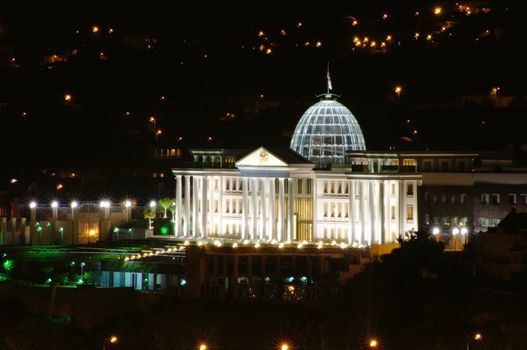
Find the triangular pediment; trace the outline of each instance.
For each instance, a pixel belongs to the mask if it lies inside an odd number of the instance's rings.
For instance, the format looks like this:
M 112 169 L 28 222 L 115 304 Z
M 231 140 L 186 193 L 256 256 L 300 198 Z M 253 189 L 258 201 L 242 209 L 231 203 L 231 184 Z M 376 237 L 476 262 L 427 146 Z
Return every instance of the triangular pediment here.
M 266 149 L 264 147 L 260 147 L 243 158 L 239 160 L 236 164 L 237 167 L 287 167 L 288 164 Z

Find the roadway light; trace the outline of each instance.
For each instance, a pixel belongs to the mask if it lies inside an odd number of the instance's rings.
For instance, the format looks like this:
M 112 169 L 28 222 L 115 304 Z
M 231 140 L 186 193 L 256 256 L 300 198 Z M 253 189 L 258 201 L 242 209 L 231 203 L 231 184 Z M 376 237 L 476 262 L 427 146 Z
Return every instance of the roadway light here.
M 36 201 L 32 201 L 29 203 L 29 207 L 32 209 L 34 209 L 38 206 L 37 205 Z
M 152 200 L 151 200 L 149 204 L 150 209 L 151 208 L 155 208 L 156 206 L 156 201 Z
M 110 208 L 110 201 L 106 200 L 102 200 L 100 203 L 100 208 Z
M 198 349 L 201 350 L 207 350 L 208 348 L 206 344 L 202 343 L 200 344 Z
M 455 235 L 459 234 L 460 232 L 459 228 L 458 227 L 454 227 L 452 230 L 452 234 Z
M 378 346 L 379 345 L 377 340 L 375 339 L 371 339 L 369 342 L 369 347 L 373 349 L 377 348 Z
M 58 202 L 56 201 L 52 201 L 51 203 L 51 207 L 54 208 L 58 208 Z
M 432 228 L 432 234 L 434 235 L 438 235 L 440 232 L 440 228 L 436 226 Z
M 434 10 L 434 14 L 436 15 L 440 15 L 442 12 L 442 8 L 438 6 L 439 7 L 435 7 Z
M 72 209 L 74 209 L 78 207 L 78 202 L 76 201 L 72 201 L 70 205 Z
M 282 343 L 280 346 L 280 350 L 288 350 L 290 349 L 288 344 L 286 343 Z
M 466 227 L 462 227 L 460 231 L 461 234 L 464 235 L 468 233 L 468 229 Z
M 478 340 L 477 341 L 484 339 L 483 338 L 481 333 L 476 333 L 474 336 L 474 340 Z
M 126 208 L 130 208 L 132 205 L 132 201 L 130 200 L 126 200 L 125 202 L 125 206 Z

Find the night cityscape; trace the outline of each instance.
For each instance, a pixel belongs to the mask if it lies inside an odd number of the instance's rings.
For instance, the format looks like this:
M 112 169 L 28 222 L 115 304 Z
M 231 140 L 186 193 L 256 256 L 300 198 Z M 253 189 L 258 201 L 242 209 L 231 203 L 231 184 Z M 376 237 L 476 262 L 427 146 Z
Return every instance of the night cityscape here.
M 0 223 L 0 349 L 255 349 L 270 350 L 527 349 L 527 144 L 523 124 L 527 110 L 527 96 L 525 8 L 516 2 L 492 0 L 321 3 L 185 4 L 139 1 L 110 4 L 99 0 L 72 4 L 13 2 L 0 5 Z

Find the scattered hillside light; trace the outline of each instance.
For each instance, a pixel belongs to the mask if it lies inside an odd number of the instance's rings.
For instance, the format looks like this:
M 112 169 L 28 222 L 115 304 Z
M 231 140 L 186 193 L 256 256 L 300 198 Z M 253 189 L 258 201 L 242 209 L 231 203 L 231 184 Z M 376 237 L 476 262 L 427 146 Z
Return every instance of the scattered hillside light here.
M 290 349 L 288 344 L 287 343 L 283 343 L 280 345 L 280 349 L 278 350 L 288 350 Z
M 203 343 L 199 345 L 199 350 L 207 350 L 208 348 L 206 344 Z
M 75 264 L 75 261 L 73 261 L 69 264 L 72 266 L 76 265 Z
M 156 132 L 156 136 L 161 135 L 162 134 L 162 130 L 161 129 L 157 129 Z
M 455 235 L 459 234 L 460 231 L 458 227 L 454 227 L 452 230 L 452 234 Z
M 474 336 L 474 340 L 478 340 L 477 341 L 484 339 L 483 338 L 481 333 L 476 333 Z
M 51 207 L 54 208 L 58 208 L 58 202 L 56 201 L 52 201 L 51 203 Z
M 67 102 L 70 102 L 72 99 L 72 95 L 68 93 L 67 92 L 64 96 L 64 100 Z
M 108 27 L 108 34 L 112 34 L 114 31 L 114 29 L 110 27 L 109 29 Z
M 440 231 L 439 227 L 435 226 L 437 227 L 433 227 L 432 229 L 432 233 L 433 235 L 437 235 L 441 232 Z
M 160 97 L 160 101 L 165 101 L 166 99 L 167 98 L 163 95 L 161 96 Z
M 22 113 L 21 111 L 21 116 L 24 117 L 25 117 L 29 114 L 27 112 L 23 111 Z
M 426 40 L 431 41 L 432 40 L 432 36 L 433 35 L 429 34 L 426 36 Z
M 468 229 L 466 227 L 462 227 L 460 231 L 461 234 L 464 235 L 468 233 Z
M 119 228 L 117 227 L 115 227 L 113 231 L 114 233 L 118 233 L 119 232 Z
M 185 286 L 187 283 L 186 279 L 182 278 L 180 281 L 180 285 L 183 286 Z
M 97 26 L 92 26 L 92 32 L 95 33 L 99 32 L 99 27 Z
M 128 111 L 127 111 L 123 114 L 127 117 L 131 116 L 131 113 Z
M 434 10 L 434 14 L 436 15 L 440 15 L 442 12 L 442 8 L 438 6 L 439 7 L 435 7 Z
M 272 49 L 271 48 L 267 48 L 266 50 L 266 54 L 269 55 L 272 53 Z
M 322 46 L 322 42 L 321 41 L 317 41 L 315 45 L 317 48 L 321 47 Z
M 110 208 L 110 201 L 106 200 L 104 200 L 100 202 L 100 208 Z
M 13 177 L 10 181 L 11 184 L 14 184 L 18 182 L 18 179 L 14 178 Z
M 354 26 L 358 25 L 358 20 L 354 19 L 352 21 L 352 26 Z
M 386 40 L 387 41 L 391 41 L 392 40 L 392 36 L 391 35 L 387 35 Z
M 112 336 L 111 336 L 109 340 L 110 342 L 110 343 L 114 344 L 118 342 L 118 337 L 114 335 Z
M 132 207 L 132 201 L 130 200 L 126 200 L 125 203 L 125 207 L 128 208 Z
M 152 200 L 149 202 L 149 207 L 151 208 L 155 208 L 156 206 L 156 201 Z
M 375 339 L 371 339 L 369 342 L 369 347 L 372 348 L 377 348 L 378 346 L 378 341 Z
M 265 35 L 263 31 L 259 31 L 258 33 L 258 37 L 263 37 Z
M 72 201 L 70 205 L 72 209 L 77 208 L 78 206 L 78 202 L 76 201 Z
M 29 203 L 29 207 L 32 209 L 34 209 L 38 206 L 37 205 L 36 201 L 32 201 Z
M 213 141 L 213 137 L 211 136 L 210 135 L 207 139 L 208 142 L 212 142 Z
M 420 33 L 418 32 L 417 31 L 414 35 L 414 37 L 416 40 L 420 37 Z
M 297 27 L 298 28 L 299 28 L 303 26 L 303 24 L 300 20 L 299 23 L 298 21 L 296 25 Z
M 64 184 L 60 184 L 60 183 L 56 185 L 56 189 L 58 190 L 62 190 L 64 186 L 62 185 Z
M 49 283 L 53 282 L 52 281 L 51 277 L 50 279 L 49 277 L 46 282 Z
M 286 36 L 287 34 L 285 30 L 283 28 L 280 32 L 280 33 L 282 36 Z
M 386 20 L 388 18 L 388 14 L 386 13 L 384 13 L 382 17 L 382 19 Z

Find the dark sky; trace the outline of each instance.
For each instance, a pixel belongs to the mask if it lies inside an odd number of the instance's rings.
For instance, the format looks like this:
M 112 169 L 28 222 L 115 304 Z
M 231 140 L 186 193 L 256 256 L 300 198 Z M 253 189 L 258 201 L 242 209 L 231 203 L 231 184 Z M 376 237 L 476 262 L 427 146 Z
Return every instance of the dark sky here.
M 139 161 L 156 144 L 221 147 L 226 146 L 288 145 L 290 133 L 305 109 L 316 101 L 315 95 L 325 90 L 325 66 L 329 61 L 335 91 L 356 116 L 364 131 L 368 148 L 459 149 L 498 148 L 511 143 L 527 143 L 516 125 L 526 113 L 524 98 L 527 80 L 524 67 L 522 10 L 504 2 L 473 3 L 479 12 L 468 16 L 458 11 L 454 2 L 372 2 L 310 7 L 268 3 L 224 6 L 198 3 L 180 7 L 162 2 L 131 2 L 109 5 L 101 0 L 77 3 L 9 3 L 0 10 L 0 114 L 4 136 L 0 140 L 8 158 L 41 165 L 93 161 Z M 489 96 L 491 89 L 497 85 L 507 108 L 499 108 L 484 100 L 467 103 L 467 96 Z M 366 37 L 380 45 L 388 33 L 394 38 L 385 51 L 368 48 L 356 48 L 353 39 Z M 155 140 L 153 126 L 147 122 L 152 114 L 163 134 Z M 67 58 L 67 62 L 45 62 L 53 53 Z M 404 88 L 401 98 L 396 100 L 392 89 L 399 84 Z M 440 17 L 433 14 L 434 6 L 442 6 Z M 69 92 L 74 99 L 67 103 L 62 98 Z M 236 114 L 232 120 L 225 120 L 226 113 Z M 95 25 L 101 29 L 95 35 L 90 29 Z M 351 25 L 354 18 L 358 20 L 358 26 Z

